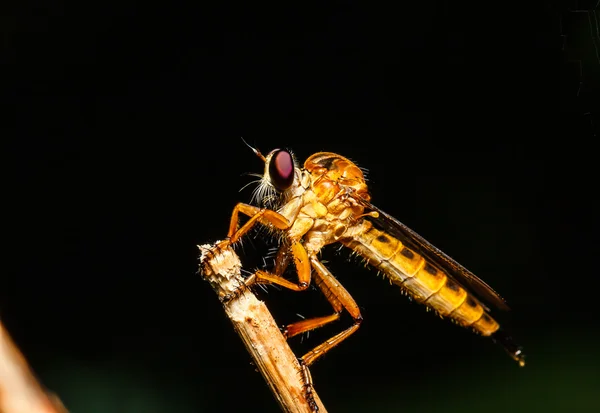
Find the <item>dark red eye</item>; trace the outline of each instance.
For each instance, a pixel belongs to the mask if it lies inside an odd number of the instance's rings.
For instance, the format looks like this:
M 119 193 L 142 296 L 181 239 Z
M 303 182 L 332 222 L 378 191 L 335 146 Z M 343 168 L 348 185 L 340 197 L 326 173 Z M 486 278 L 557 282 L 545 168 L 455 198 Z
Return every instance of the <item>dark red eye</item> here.
M 269 175 L 271 183 L 275 188 L 281 191 L 288 189 L 293 184 L 294 176 L 294 163 L 291 154 L 285 150 L 275 150 L 269 162 Z

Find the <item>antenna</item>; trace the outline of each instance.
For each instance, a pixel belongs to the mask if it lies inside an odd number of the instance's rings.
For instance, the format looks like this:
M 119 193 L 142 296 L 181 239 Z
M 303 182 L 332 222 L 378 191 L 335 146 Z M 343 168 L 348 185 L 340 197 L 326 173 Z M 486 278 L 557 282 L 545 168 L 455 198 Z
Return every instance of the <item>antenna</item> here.
M 242 136 L 241 139 L 245 145 L 249 147 L 264 163 L 266 160 L 266 159 L 259 150 L 253 147 L 244 140 Z

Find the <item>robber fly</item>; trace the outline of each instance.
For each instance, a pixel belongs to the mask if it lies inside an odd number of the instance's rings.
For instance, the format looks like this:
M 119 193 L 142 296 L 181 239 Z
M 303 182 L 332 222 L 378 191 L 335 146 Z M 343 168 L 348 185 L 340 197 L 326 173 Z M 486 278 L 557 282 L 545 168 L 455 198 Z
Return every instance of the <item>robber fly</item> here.
M 333 314 L 302 320 L 286 326 L 283 333 L 288 338 L 325 325 L 340 318 L 341 312 L 345 309 L 354 320 L 353 325 L 312 349 L 299 359 L 305 373 L 307 397 L 310 400 L 311 382 L 307 367 L 357 330 L 363 319 L 358 306 L 353 298 L 319 259 L 318 254 L 324 246 L 339 243 L 353 251 L 414 299 L 445 317 L 484 336 L 488 336 L 504 347 L 508 354 L 522 367 L 526 363 L 521 349 L 490 314 L 488 305 L 508 311 L 506 303 L 493 289 L 471 272 L 402 223 L 372 204 L 363 171 L 347 158 L 331 152 L 320 152 L 310 156 L 300 169 L 291 151 L 277 148 L 266 155 L 251 147 L 254 152 L 265 163 L 264 172 L 254 193 L 261 206 L 240 203 L 235 206 L 230 223 L 227 244 L 233 244 L 257 223 L 281 232 L 283 241 L 277 255 L 273 272 L 258 270 L 246 280 L 245 287 L 254 284 L 276 284 L 294 291 L 305 291 L 313 279 L 333 308 Z M 297 274 L 297 283 L 281 276 L 290 261 L 294 262 Z M 247 215 L 250 219 L 239 228 L 239 214 Z

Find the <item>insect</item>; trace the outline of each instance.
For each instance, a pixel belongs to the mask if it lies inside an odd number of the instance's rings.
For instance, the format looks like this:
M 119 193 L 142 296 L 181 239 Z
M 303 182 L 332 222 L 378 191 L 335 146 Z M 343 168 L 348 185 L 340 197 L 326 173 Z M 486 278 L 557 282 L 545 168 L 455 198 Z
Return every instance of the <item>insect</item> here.
M 502 310 L 509 310 L 504 300 L 489 286 L 471 272 L 402 223 L 372 204 L 363 171 L 346 157 L 330 152 L 318 152 L 309 157 L 301 168 L 290 151 L 276 148 L 265 156 L 255 148 L 250 147 L 265 165 L 253 197 L 260 206 L 242 203 L 236 204 L 231 217 L 227 243 L 234 244 L 255 225 L 259 223 L 282 233 L 282 242 L 277 254 L 274 268 L 271 272 L 259 270 L 245 280 L 245 286 L 256 284 L 276 284 L 294 291 L 305 291 L 313 280 L 333 308 L 332 314 L 303 320 L 287 325 L 282 332 L 288 338 L 321 327 L 338 319 L 344 310 L 355 320 L 351 326 L 310 350 L 299 359 L 305 375 L 306 397 L 310 399 L 311 384 L 308 366 L 356 331 L 362 322 L 362 316 L 355 300 L 317 257 L 323 246 L 339 243 L 353 251 L 414 299 L 445 317 L 484 336 L 488 336 L 501 345 L 520 366 L 524 366 L 525 360 L 521 349 L 490 314 L 490 305 Z M 290 281 L 281 275 L 292 260 L 296 268 L 297 282 Z M 247 215 L 250 219 L 239 227 L 239 214 Z

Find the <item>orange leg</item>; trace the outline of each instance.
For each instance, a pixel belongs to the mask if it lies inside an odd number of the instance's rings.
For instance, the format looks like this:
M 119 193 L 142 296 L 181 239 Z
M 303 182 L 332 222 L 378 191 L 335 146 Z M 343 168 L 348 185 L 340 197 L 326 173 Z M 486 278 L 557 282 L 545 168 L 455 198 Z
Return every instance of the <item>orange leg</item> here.
M 292 282 L 277 274 L 277 268 L 275 273 L 258 270 L 251 276 L 247 278 L 243 287 L 247 287 L 255 283 L 276 284 L 294 291 L 303 291 L 309 286 L 311 274 L 310 265 L 315 269 L 315 282 L 333 308 L 334 313 L 328 316 L 316 317 L 289 324 L 284 330 L 283 334 L 287 338 L 321 327 L 340 318 L 341 313 L 345 308 L 354 320 L 354 324 L 318 346 L 304 355 L 300 360 L 302 365 L 309 366 L 319 358 L 357 330 L 362 321 L 362 316 L 356 302 L 348 292 L 337 280 L 329 270 L 314 256 L 310 258 L 310 264 L 306 251 L 299 241 L 292 241 L 292 254 L 295 262 L 299 280 L 298 284 Z M 284 246 L 278 251 L 278 256 L 285 253 Z M 285 266 L 279 271 L 283 272 Z
M 276 273 L 272 273 L 262 270 L 258 270 L 249 277 L 245 279 L 243 284 L 232 293 L 223 297 L 221 301 L 226 302 L 238 296 L 247 288 L 256 283 L 261 284 L 275 284 L 294 291 L 301 291 L 305 290 L 309 287 L 311 278 L 311 268 L 309 259 L 305 249 L 299 240 L 291 241 L 291 251 L 296 268 L 298 279 L 298 284 L 284 278 Z M 284 266 L 279 271 L 286 270 Z
M 275 273 L 270 273 L 265 271 L 259 270 L 254 274 L 246 279 L 243 285 L 233 293 L 222 298 L 222 301 L 228 301 L 237 296 L 246 288 L 255 283 L 272 284 L 276 284 L 294 291 L 304 291 L 310 286 L 311 268 L 307 253 L 300 240 L 290 240 L 278 251 Z M 286 218 L 277 212 L 242 203 L 238 203 L 234 208 L 231 219 L 228 234 L 228 239 L 221 242 L 220 247 L 225 247 L 236 242 L 244 235 L 258 222 L 267 225 L 272 225 L 278 229 L 285 230 L 289 228 L 290 224 Z M 288 244 L 295 264 L 298 276 L 298 282 L 297 284 L 287 280 L 281 276 L 289 262 L 289 253 L 287 249 Z M 242 227 L 238 229 L 239 219 L 240 212 L 251 217 Z
M 307 353 L 299 360 L 308 367 L 312 364 L 320 357 L 337 345 L 358 329 L 363 319 L 357 304 L 348 292 L 338 281 L 328 269 L 315 257 L 310 258 L 312 266 L 315 270 L 314 276 L 315 282 L 321 290 L 333 308 L 334 313 L 328 316 L 317 317 L 300 321 L 289 325 L 285 328 L 284 335 L 288 338 L 323 326 L 338 319 L 344 308 L 351 315 L 354 320 L 354 324 L 347 329 L 339 333 Z
M 228 232 L 227 239 L 220 242 L 215 249 L 216 252 L 226 248 L 235 243 L 253 227 L 258 222 L 267 226 L 271 225 L 278 229 L 283 230 L 289 229 L 290 224 L 286 218 L 280 214 L 274 211 L 242 203 L 238 203 L 233 209 Z M 250 218 L 242 227 L 238 229 L 239 217 L 240 212 L 246 215 Z
M 284 239 L 282 244 L 277 253 L 275 260 L 275 268 L 273 269 L 273 273 L 280 276 L 284 273 L 286 269 L 289 264 L 291 256 L 290 251 L 290 245 L 286 238 Z
M 358 329 L 362 321 L 362 317 L 357 304 L 348 292 L 337 280 L 333 275 L 315 256 L 310 258 L 312 266 L 315 270 L 314 277 L 315 282 L 321 290 L 333 308 L 334 313 L 328 316 L 318 317 L 304 320 L 288 325 L 284 331 L 284 335 L 288 338 L 323 326 L 338 319 L 344 308 L 351 315 L 354 320 L 353 325 L 312 349 L 299 359 L 303 374 L 305 396 L 314 412 L 318 410 L 312 394 L 313 385 L 311 376 L 308 367 L 314 363 L 317 359 L 325 354 L 344 340 Z
M 289 228 L 290 224 L 286 218 L 280 214 L 274 211 L 242 203 L 238 203 L 234 208 L 231 219 L 228 234 L 228 240 L 230 244 L 234 244 L 254 226 L 257 221 L 265 225 L 272 225 L 278 229 L 285 230 Z M 238 229 L 239 217 L 240 212 L 250 217 L 250 218 L 242 227 Z
M 312 380 L 308 367 L 325 354 L 357 330 L 363 319 L 357 304 L 348 292 L 337 280 L 329 270 L 314 256 L 310 257 L 310 261 L 307 253 L 299 239 L 287 241 L 291 244 L 284 243 L 278 252 L 274 273 L 259 270 L 246 279 L 243 286 L 230 296 L 224 297 L 222 301 L 227 301 L 237 295 L 245 288 L 255 283 L 276 284 L 294 291 L 302 291 L 308 288 L 311 280 L 311 265 L 315 270 L 315 281 L 333 308 L 334 313 L 328 316 L 317 317 L 290 324 L 285 328 L 284 335 L 288 338 L 325 325 L 338 319 L 345 308 L 354 320 L 353 325 L 312 349 L 299 359 L 303 375 L 305 396 L 314 412 L 318 412 L 318 408 L 312 395 Z M 290 224 L 285 217 L 274 211 L 257 207 L 238 202 L 233 211 L 228 234 L 228 239 L 222 243 L 232 244 L 236 242 L 244 235 L 258 222 L 267 225 L 272 225 L 278 229 L 283 230 L 289 229 Z M 298 277 L 298 284 L 281 277 L 288 264 L 290 256 L 288 247 L 291 251 Z M 242 227 L 238 229 L 239 217 L 240 212 L 251 217 Z

